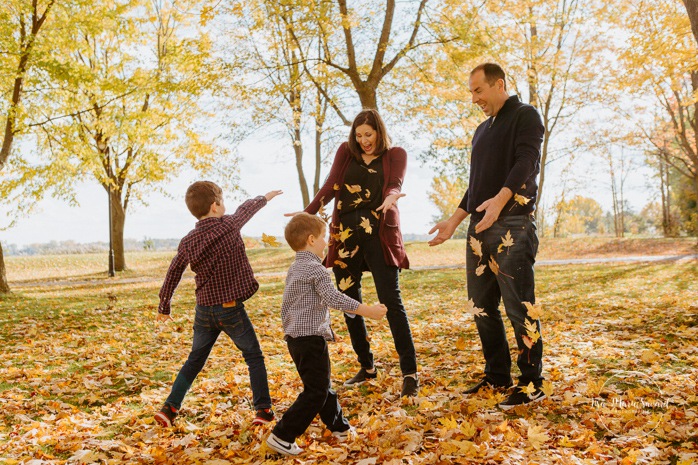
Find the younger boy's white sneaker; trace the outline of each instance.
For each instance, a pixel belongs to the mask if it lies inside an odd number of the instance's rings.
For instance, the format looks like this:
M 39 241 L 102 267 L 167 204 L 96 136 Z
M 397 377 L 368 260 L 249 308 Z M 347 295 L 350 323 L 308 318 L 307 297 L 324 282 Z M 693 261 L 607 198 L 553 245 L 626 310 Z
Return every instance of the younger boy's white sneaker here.
M 272 433 L 271 433 L 266 440 L 267 446 L 276 452 L 287 456 L 300 454 L 303 450 L 295 442 L 288 442 L 282 440 Z
M 357 435 L 357 433 L 354 427 L 350 426 L 348 430 L 342 431 L 333 431 L 332 434 L 337 440 L 339 442 L 345 442 L 350 439 L 354 439 Z

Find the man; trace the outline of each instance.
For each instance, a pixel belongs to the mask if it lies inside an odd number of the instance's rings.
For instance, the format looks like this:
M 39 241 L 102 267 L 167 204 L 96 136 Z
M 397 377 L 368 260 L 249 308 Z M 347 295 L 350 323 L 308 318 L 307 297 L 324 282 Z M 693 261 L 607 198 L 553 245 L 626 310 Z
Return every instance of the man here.
M 457 210 L 450 218 L 435 225 L 429 233 L 439 232 L 428 244 L 433 247 L 449 239 L 462 221 L 470 214 L 466 260 L 468 295 L 475 307 L 483 310 L 475 319 L 485 359 L 484 379 L 465 392 L 470 395 L 484 388 L 506 389 L 511 386 L 511 360 L 504 324 L 498 307 L 501 299 L 514 329 L 519 353 L 517 363 L 521 373 L 517 387 L 499 407 L 505 409 L 542 400 L 545 396 L 542 390 L 542 339 L 540 335 L 539 310 L 535 307 L 534 278 L 534 265 L 538 242 L 533 214 L 538 190 L 536 178 L 540 170 L 540 152 L 544 131 L 540 116 L 533 106 L 520 102 L 517 96 L 509 96 L 506 89 L 505 74 L 500 66 L 489 62 L 475 67 L 470 75 L 469 84 L 473 102 L 483 110 L 488 119 L 477 128 L 473 135 L 469 185 Z

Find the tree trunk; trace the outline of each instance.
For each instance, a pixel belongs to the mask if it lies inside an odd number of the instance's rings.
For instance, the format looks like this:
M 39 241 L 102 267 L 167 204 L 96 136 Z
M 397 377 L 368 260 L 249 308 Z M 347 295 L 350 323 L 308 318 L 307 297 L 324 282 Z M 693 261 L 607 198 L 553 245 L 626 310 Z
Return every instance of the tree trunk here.
M 536 203 L 536 209 L 537 211 L 542 198 L 543 189 L 545 181 L 545 167 L 547 160 L 548 149 L 549 139 L 549 133 L 546 126 L 544 137 L 544 139 L 541 150 L 541 157 L 539 179 L 538 189 Z
M 0 243 L 0 294 L 5 294 L 10 293 L 10 288 L 6 276 L 6 270 L 4 261 L 4 257 L 3 250 Z
M 115 271 L 124 271 L 126 268 L 124 249 L 124 232 L 126 212 L 122 205 L 119 192 L 111 192 L 111 227 L 112 243 L 114 255 L 114 263 Z
M 301 141 L 301 134 L 300 129 L 295 129 L 294 144 L 293 144 L 296 160 L 296 165 L 300 187 L 302 195 L 303 207 L 307 206 L 310 202 L 309 194 L 306 180 L 302 164 L 303 156 L 303 147 Z
M 362 108 L 363 109 L 373 109 L 378 110 L 377 99 L 377 90 L 368 84 L 367 84 L 356 90 L 359 96 Z
M 695 39 L 698 44 L 698 0 L 682 0 L 686 8 L 690 22 L 692 31 Z

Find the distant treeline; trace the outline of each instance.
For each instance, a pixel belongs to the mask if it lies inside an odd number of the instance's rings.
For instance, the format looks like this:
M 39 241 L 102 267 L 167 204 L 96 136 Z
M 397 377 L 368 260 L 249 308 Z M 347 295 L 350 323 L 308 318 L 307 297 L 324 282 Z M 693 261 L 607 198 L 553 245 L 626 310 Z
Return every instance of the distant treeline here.
M 3 244 L 3 251 L 6 256 L 21 255 L 41 255 L 64 254 L 74 254 L 104 252 L 108 252 L 108 242 L 78 243 L 69 239 L 68 241 L 52 241 L 47 243 L 33 244 L 22 246 L 18 246 L 14 244 Z M 164 239 L 144 238 L 143 240 L 129 239 L 124 239 L 124 247 L 126 251 L 161 250 L 176 250 L 180 239 Z

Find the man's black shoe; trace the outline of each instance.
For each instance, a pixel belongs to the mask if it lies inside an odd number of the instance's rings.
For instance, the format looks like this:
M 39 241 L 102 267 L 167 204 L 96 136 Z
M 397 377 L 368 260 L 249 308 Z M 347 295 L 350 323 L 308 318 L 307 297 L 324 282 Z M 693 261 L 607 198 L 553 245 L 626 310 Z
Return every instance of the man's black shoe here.
M 513 384 L 511 381 L 505 385 L 501 385 L 493 383 L 489 380 L 487 378 L 483 378 L 479 383 L 468 389 L 463 392 L 465 394 L 474 394 L 487 387 L 494 389 L 506 389 L 510 388 Z

